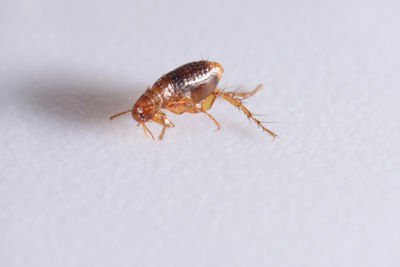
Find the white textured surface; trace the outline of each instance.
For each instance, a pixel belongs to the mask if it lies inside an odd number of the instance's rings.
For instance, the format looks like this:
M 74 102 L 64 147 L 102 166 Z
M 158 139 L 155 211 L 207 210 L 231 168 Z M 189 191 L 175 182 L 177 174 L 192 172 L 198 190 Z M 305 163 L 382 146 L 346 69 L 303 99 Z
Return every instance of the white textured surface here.
M 399 1 L 393 1 L 125 1 L 18 1 L 4 0 L 0 9 L 1 170 L 0 187 L 0 266 L 258 266 L 400 266 L 400 135 L 399 124 L 400 102 Z M 169 116 L 177 127 L 168 130 L 162 143 L 146 138 L 128 115 L 110 124 L 107 119 L 111 114 L 130 107 L 143 90 L 164 72 L 201 57 L 220 61 L 226 69 L 221 84 L 231 88 L 238 86 L 250 89 L 262 81 L 266 86 L 259 94 L 247 101 L 251 111 L 268 114 L 265 119 L 280 122 L 266 125 L 279 133 L 280 138 L 275 142 L 231 106 L 218 100 L 211 112 L 221 123 L 222 129 L 216 133 L 213 122 L 203 115 Z M 157 135 L 161 127 L 150 125 Z

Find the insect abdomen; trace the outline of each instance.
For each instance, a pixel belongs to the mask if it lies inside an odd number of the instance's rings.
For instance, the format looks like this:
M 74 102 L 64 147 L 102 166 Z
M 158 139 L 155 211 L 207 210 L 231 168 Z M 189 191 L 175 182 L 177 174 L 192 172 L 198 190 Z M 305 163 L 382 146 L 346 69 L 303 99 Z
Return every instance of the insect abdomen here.
M 223 68 L 222 65 L 216 62 L 206 61 L 199 61 L 186 64 L 171 71 L 164 75 L 156 81 L 150 90 L 153 90 L 158 92 L 162 98 L 162 106 L 166 106 L 169 101 L 179 101 L 182 97 L 187 96 L 191 98 L 196 103 L 202 100 L 212 92 L 216 87 L 223 72 Z

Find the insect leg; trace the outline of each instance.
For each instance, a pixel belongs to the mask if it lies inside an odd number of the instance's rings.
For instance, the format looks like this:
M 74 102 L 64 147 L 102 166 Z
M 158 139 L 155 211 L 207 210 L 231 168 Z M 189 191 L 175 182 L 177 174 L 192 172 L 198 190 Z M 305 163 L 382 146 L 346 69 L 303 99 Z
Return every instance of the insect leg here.
M 159 139 L 162 139 L 165 132 L 166 127 L 174 127 L 174 124 L 166 117 L 165 113 L 159 111 L 153 115 L 152 120 L 162 125 L 163 127 L 161 132 L 159 136 Z
M 206 114 L 207 116 L 213 120 L 213 121 L 217 126 L 217 130 L 219 130 L 220 126 L 218 122 L 213 116 L 209 114 L 206 110 L 210 109 L 215 99 L 215 95 L 210 95 L 205 99 L 204 99 L 200 108 L 196 103 L 189 99 L 185 99 L 181 101 L 168 105 L 167 108 L 170 111 L 174 113 L 181 114 L 185 112 L 193 113 L 197 113 L 201 112 Z
M 140 123 L 140 125 L 141 125 L 144 132 L 146 136 L 148 136 L 147 131 L 151 136 L 154 141 L 154 137 L 151 131 L 146 127 L 144 123 Z
M 161 140 L 162 139 L 165 132 L 166 127 L 165 123 L 161 124 L 163 125 L 161 132 L 162 133 L 160 133 L 158 138 Z
M 177 114 L 181 114 L 185 112 L 194 113 L 196 113 L 197 112 L 196 105 L 190 98 L 184 98 L 180 100 L 179 101 L 170 103 L 166 108 L 168 110 L 173 113 Z
M 217 127 L 217 131 L 220 130 L 220 125 L 218 121 L 211 115 L 207 112 L 203 110 L 200 111 L 204 113 L 210 118 L 211 118 L 216 125 Z
M 249 97 L 255 95 L 259 89 L 263 86 L 263 84 L 259 84 L 254 90 L 247 92 L 235 92 L 237 91 L 231 92 L 223 92 L 226 94 L 232 97 L 240 97 L 244 99 Z
M 207 96 L 201 103 L 202 110 L 205 111 L 209 110 L 212 106 L 216 98 L 216 95 L 212 94 L 211 94 Z
M 278 136 L 276 133 L 271 130 L 270 130 L 264 126 L 263 125 L 260 121 L 256 119 L 252 113 L 243 105 L 241 99 L 231 96 L 231 92 L 222 92 L 217 89 L 215 89 L 214 94 L 218 95 L 217 96 L 222 98 L 234 106 L 238 108 L 245 113 L 245 114 L 248 118 L 253 120 L 257 125 L 274 137 L 274 138 Z
M 215 119 L 215 118 L 210 115 L 207 111 L 208 110 L 211 108 L 216 98 L 217 97 L 213 94 L 211 94 L 205 98 L 201 103 L 201 112 L 205 113 L 206 115 L 212 119 L 217 126 L 217 130 L 221 129 L 220 128 L 220 124 Z

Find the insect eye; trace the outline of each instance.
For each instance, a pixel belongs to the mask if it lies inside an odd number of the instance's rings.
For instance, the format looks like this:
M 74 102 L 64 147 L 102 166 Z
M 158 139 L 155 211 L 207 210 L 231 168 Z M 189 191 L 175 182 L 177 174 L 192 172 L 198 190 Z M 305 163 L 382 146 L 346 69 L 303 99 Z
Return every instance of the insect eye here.
M 139 116 L 142 120 L 144 118 L 144 114 L 143 113 L 139 113 Z

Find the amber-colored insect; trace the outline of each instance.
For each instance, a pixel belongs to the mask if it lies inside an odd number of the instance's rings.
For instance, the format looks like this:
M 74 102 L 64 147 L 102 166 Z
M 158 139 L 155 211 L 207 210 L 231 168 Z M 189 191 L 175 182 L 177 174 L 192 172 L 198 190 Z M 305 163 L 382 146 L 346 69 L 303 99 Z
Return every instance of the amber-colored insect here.
M 160 109 L 166 109 L 177 114 L 181 114 L 185 112 L 194 113 L 202 112 L 212 119 L 217 126 L 217 130 L 221 129 L 219 123 L 207 112 L 212 106 L 218 96 L 243 111 L 248 118 L 253 120 L 256 124 L 275 138 L 277 134 L 263 126 L 261 122 L 255 118 L 253 114 L 242 104 L 242 100 L 255 94 L 262 86 L 260 83 L 253 91 L 247 92 L 228 92 L 222 91 L 216 88 L 224 69 L 220 63 L 203 60 L 202 61 L 192 62 L 177 68 L 159 78 L 152 87 L 147 89 L 143 95 L 137 100 L 132 109 L 127 110 L 116 114 L 110 117 L 111 120 L 125 113 L 131 112 L 133 117 L 142 127 L 145 134 L 149 133 L 154 140 L 154 137 L 150 130 L 144 124 L 150 120 L 157 122 L 163 126 L 159 139 L 163 137 L 166 127 L 174 127 L 174 125 Z

